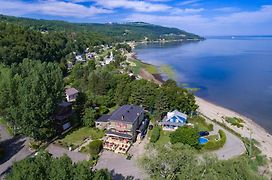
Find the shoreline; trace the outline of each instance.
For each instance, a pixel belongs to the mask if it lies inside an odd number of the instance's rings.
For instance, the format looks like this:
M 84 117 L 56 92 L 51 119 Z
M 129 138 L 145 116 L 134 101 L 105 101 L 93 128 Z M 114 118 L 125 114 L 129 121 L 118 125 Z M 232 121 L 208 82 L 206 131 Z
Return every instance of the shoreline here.
M 272 160 L 272 135 L 266 130 L 254 121 L 251 119 L 234 111 L 229 109 L 213 103 L 194 95 L 195 96 L 196 104 L 199 106 L 198 111 L 209 118 L 213 120 L 213 119 L 220 123 L 224 124 L 228 127 L 232 129 L 243 137 L 255 139 L 258 143 L 259 144 L 255 144 L 261 151 L 263 155 L 264 155 L 271 160 Z M 245 127 L 239 128 L 237 127 L 232 125 L 225 120 L 224 117 L 235 117 L 243 119 L 244 121 L 243 126 Z M 152 81 L 160 85 L 164 83 L 164 79 L 158 77 L 162 77 L 161 73 L 155 75 L 145 70 L 145 71 L 150 74 L 148 76 L 153 78 L 147 78 L 147 80 L 151 80 L 155 79 L 155 81 Z M 146 63 L 139 59 L 138 59 L 136 53 L 134 55 L 135 59 L 136 59 L 144 63 Z

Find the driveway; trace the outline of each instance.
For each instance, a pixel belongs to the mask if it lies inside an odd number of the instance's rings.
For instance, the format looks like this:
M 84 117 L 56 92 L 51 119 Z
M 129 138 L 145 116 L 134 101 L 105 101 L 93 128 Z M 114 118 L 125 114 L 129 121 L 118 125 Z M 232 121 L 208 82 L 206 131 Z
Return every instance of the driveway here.
M 125 155 L 117 154 L 113 152 L 109 151 L 104 151 L 102 152 L 97 164 L 94 168 L 97 169 L 108 169 L 111 173 L 113 177 L 114 180 L 133 179 L 149 179 L 148 177 L 142 169 L 138 166 L 137 162 L 140 156 L 144 154 L 145 150 L 145 145 L 147 144 L 148 140 L 146 137 L 143 141 L 138 140 L 138 141 L 134 143 L 132 147 L 129 150 L 128 154 L 129 154 L 133 155 L 131 159 L 132 160 L 127 160 Z
M 225 132 L 226 136 L 226 142 L 223 147 L 217 150 L 211 152 L 214 153 L 215 153 L 220 160 L 225 160 L 229 159 L 242 155 L 246 150 L 245 146 L 243 142 L 240 138 L 235 135 L 234 135 L 217 124 L 209 120 L 207 120 L 208 122 L 213 124 L 214 125 L 213 132 L 210 133 L 218 133 L 219 129 L 221 129 Z
M 86 154 L 78 152 L 70 151 L 67 149 L 58 145 L 54 144 L 51 144 L 45 149 L 49 150 L 47 151 L 53 155 L 53 157 L 60 157 L 64 155 L 65 154 L 67 154 L 71 159 L 74 163 L 76 163 L 80 161 L 88 160 L 89 158 L 90 157 Z
M 1 141 L 1 146 L 2 144 L 5 150 L 5 154 L 4 158 L 0 160 L 0 179 L 3 178 L 4 173 L 6 173 L 10 168 L 13 164 L 14 162 L 19 161 L 25 158 L 30 155 L 31 155 L 32 152 L 30 151 L 28 147 L 29 139 L 25 137 L 21 136 L 17 136 Z M 6 136 L 3 136 L 4 132 L 2 128 L 1 132 L 0 132 L 2 137 L 4 137 Z
M 125 155 L 117 154 L 113 152 L 109 151 L 103 151 L 96 166 L 93 168 L 98 169 L 108 169 L 111 173 L 113 177 L 114 180 L 133 179 L 145 179 L 144 174 L 139 168 L 138 168 L 136 159 L 127 160 Z

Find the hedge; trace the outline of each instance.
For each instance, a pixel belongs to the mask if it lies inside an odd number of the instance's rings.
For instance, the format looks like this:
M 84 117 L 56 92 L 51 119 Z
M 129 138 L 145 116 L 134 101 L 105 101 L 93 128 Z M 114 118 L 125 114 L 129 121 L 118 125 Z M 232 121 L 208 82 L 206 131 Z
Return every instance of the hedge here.
M 150 142 L 154 143 L 157 142 L 160 136 L 160 131 L 161 131 L 160 127 L 156 126 L 155 126 L 152 131 L 151 138 L 150 137 Z
M 224 145 L 226 141 L 226 135 L 224 131 L 220 129 L 218 132 L 220 136 L 220 140 L 216 141 L 209 141 L 204 145 L 204 149 L 209 150 L 216 150 L 224 146 Z

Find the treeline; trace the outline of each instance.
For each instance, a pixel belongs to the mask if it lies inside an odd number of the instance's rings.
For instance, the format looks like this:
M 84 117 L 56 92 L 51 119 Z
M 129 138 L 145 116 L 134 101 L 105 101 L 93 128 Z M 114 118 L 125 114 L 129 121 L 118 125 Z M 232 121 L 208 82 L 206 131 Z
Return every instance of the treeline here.
M 94 32 L 102 35 L 107 37 L 111 37 L 115 42 L 130 41 L 137 41 L 144 40 L 146 37 L 150 40 L 157 40 L 163 38 L 167 40 L 180 39 L 203 39 L 199 36 L 176 28 L 171 28 L 154 25 L 140 22 L 121 24 L 113 23 L 104 24 L 86 23 L 70 23 L 63 21 L 42 20 L 38 20 L 27 18 L 20 18 L 8 16 L 0 15 L 0 21 L 7 22 L 15 24 L 39 31 L 56 31 L 82 33 L 87 33 Z
M 40 60 L 46 62 L 59 62 L 64 59 L 69 53 L 76 52 L 82 53 L 87 47 L 103 44 L 109 43 L 111 42 L 111 38 L 95 33 L 88 32 L 88 33 L 80 32 L 82 33 L 73 33 L 69 32 L 53 31 L 49 33 L 43 33 L 39 31 L 28 28 L 10 23 L 4 22 L 0 22 L 0 63 L 2 63 L 10 65 L 14 63 L 20 63 L 25 58 Z
M 95 171 L 90 169 L 88 162 L 84 162 L 73 164 L 71 160 L 68 156 L 64 156 L 59 158 L 54 158 L 45 152 L 36 156 L 28 158 L 18 162 L 15 162 L 10 173 L 5 177 L 8 180 L 38 180 L 36 179 L 45 180 L 91 180 L 89 179 L 96 180 L 112 180 L 110 173 L 106 170 L 97 170 Z

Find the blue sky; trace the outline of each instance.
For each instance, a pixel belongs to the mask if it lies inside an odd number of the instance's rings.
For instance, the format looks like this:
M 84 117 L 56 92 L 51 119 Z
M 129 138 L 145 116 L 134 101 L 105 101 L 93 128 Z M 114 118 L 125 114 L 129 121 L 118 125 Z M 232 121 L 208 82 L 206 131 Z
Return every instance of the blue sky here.
M 201 35 L 272 35 L 272 0 L 0 0 L 0 14 L 28 17 L 32 18 L 64 20 L 72 22 L 121 22 L 142 21 L 155 24 L 172 27 L 176 27 L 191 32 Z

